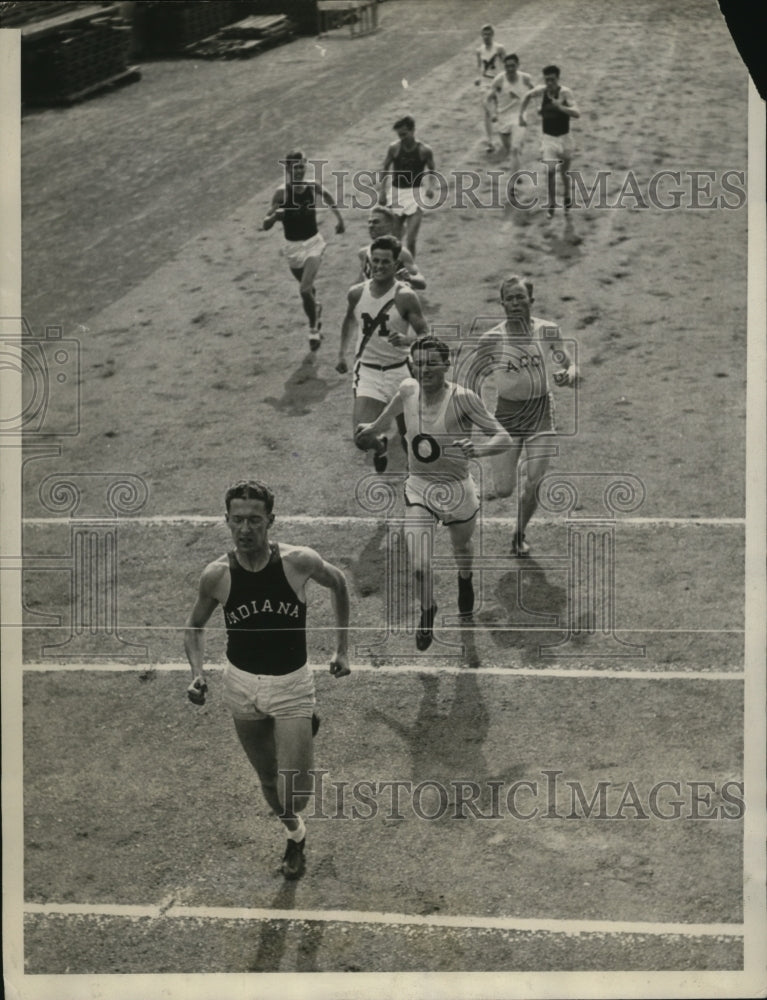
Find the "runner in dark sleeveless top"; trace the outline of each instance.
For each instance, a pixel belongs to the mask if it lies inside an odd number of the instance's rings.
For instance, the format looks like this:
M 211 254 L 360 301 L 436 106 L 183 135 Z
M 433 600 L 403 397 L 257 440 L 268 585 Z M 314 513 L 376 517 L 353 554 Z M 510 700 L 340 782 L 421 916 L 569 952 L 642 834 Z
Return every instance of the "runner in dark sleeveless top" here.
M 423 214 L 423 196 L 419 185 L 424 177 L 435 171 L 433 153 L 430 146 L 415 139 L 415 121 L 409 114 L 395 122 L 394 127 L 399 139 L 388 147 L 383 168 L 382 178 L 379 188 L 379 203 L 384 204 L 388 202 L 398 222 L 394 234 L 403 241 L 407 249 L 415 259 L 417 237 Z
M 284 675 L 302 667 L 306 661 L 306 604 L 298 599 L 286 578 L 278 545 L 272 542 L 269 561 L 263 569 L 252 573 L 240 564 L 234 550 L 228 553 L 231 585 L 228 598 L 224 608 L 224 617 L 227 631 L 227 659 L 240 669 L 256 674 Z
M 560 69 L 554 65 L 548 65 L 542 71 L 544 83 L 527 92 L 523 98 L 519 111 L 519 124 L 526 125 L 524 114 L 529 102 L 535 98 L 541 98 L 540 112 L 542 124 L 541 158 L 546 165 L 548 194 L 547 217 L 552 219 L 556 205 L 557 169 L 561 173 L 564 190 L 564 206 L 566 216 L 572 205 L 571 179 L 569 175 L 573 148 L 570 130 L 570 119 L 581 117 L 571 89 L 560 84 Z
M 294 187 L 290 189 L 289 196 L 284 199 L 282 206 L 282 216 L 281 220 L 286 240 L 294 242 L 307 240 L 316 235 L 318 231 L 316 212 L 316 191 L 313 186 L 306 185 L 302 187 Z
M 316 211 L 318 206 L 328 206 L 337 218 L 336 233 L 343 233 L 345 226 L 332 196 L 317 180 L 305 180 L 307 162 L 302 151 L 293 151 L 284 159 L 285 181 L 274 193 L 269 210 L 262 224 L 263 230 L 269 230 L 278 222 L 282 223 L 286 244 L 285 256 L 292 273 L 299 282 L 303 307 L 309 322 L 309 348 L 315 352 L 322 342 L 321 323 L 322 306 L 318 301 L 314 284 L 326 244 L 318 228 Z
M 560 136 L 569 133 L 570 127 L 570 116 L 563 111 L 558 101 L 561 88 L 557 87 L 555 94 L 549 94 L 548 90 L 544 90 L 542 100 L 540 113 L 542 118 L 542 130 L 545 135 Z
M 336 626 L 336 651 L 330 662 L 330 671 L 336 678 L 348 675 L 347 648 L 349 608 L 347 584 L 343 573 L 310 548 L 270 543 L 267 533 L 273 522 L 273 495 L 266 485 L 253 480 L 237 482 L 225 494 L 226 520 L 236 548 L 209 564 L 201 576 L 197 598 L 187 622 L 183 644 L 194 677 L 186 692 L 194 704 L 204 704 L 207 688 L 203 664 L 203 629 L 217 606 L 222 606 L 227 634 L 227 659 L 221 691 L 223 700 L 231 712 L 241 745 L 258 775 L 266 801 L 286 827 L 288 839 L 281 870 L 287 879 L 298 878 L 304 871 L 305 824 L 299 815 L 313 790 L 313 726 L 316 720 L 313 675 L 307 664 L 305 585 L 311 580 L 330 590 Z

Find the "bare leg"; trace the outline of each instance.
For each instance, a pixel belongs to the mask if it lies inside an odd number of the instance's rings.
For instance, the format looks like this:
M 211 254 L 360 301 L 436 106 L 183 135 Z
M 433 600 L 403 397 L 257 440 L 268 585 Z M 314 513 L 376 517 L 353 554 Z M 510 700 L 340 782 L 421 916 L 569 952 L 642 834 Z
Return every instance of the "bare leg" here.
M 476 525 L 476 516 L 470 520 L 465 522 L 449 524 L 447 526 L 456 563 L 460 576 L 467 579 L 472 573 L 474 548 L 473 543 L 473 537 Z
M 292 272 L 300 284 L 300 293 L 304 310 L 309 322 L 310 329 L 315 330 L 317 318 L 317 308 L 316 291 L 314 285 L 321 261 L 321 256 L 309 258 L 302 269 L 291 268 Z
M 560 164 L 562 174 L 564 191 L 564 202 L 565 210 L 567 213 L 572 205 L 572 181 L 569 173 L 571 164 L 570 156 L 565 156 Z
M 519 536 L 524 535 L 527 526 L 538 505 L 538 489 L 541 481 L 549 467 L 551 456 L 547 448 L 537 452 L 529 444 L 526 448 L 525 458 L 520 465 L 524 466 L 525 474 L 524 486 L 518 496 L 518 509 L 517 532 Z
M 431 515 L 423 507 L 414 506 L 405 508 L 405 531 L 408 554 L 416 592 L 422 609 L 430 609 L 433 605 L 433 579 L 431 558 L 434 521 Z
M 556 204 L 556 190 L 557 168 L 558 166 L 557 161 L 544 161 L 547 173 L 547 192 L 548 196 L 547 213 L 550 217 L 553 215 Z
M 276 750 L 279 797 L 284 806 L 281 818 L 288 829 L 295 830 L 298 824 L 295 816 L 305 808 L 314 785 L 313 776 L 309 773 L 313 766 L 313 744 L 311 728 L 311 718 L 275 718 L 274 723 L 274 741 Z
M 483 101 L 484 117 L 484 122 L 487 144 L 488 148 L 493 147 L 493 125 L 492 116 L 489 110 L 485 107 Z
M 405 234 L 405 245 L 415 259 L 416 254 L 416 243 L 423 215 L 420 209 L 413 214 L 406 217 Z
M 523 438 L 513 438 L 513 444 L 511 448 L 504 452 L 491 457 L 491 463 L 496 495 L 502 498 L 510 497 L 518 486 L 519 470 L 519 460 L 523 446 Z
M 372 423 L 384 409 L 386 404 L 379 400 L 368 397 L 358 396 L 354 398 L 353 415 L 353 423 L 355 432 L 358 425 Z M 382 438 L 378 438 L 379 445 L 375 450 L 377 454 L 381 453 L 384 449 Z M 359 445 L 355 440 L 355 445 L 363 451 L 368 450 Z
M 234 719 L 235 728 L 241 744 L 251 764 L 258 775 L 264 797 L 271 808 L 278 816 L 283 812 L 277 789 L 277 759 L 274 738 L 274 719 L 268 718 L 263 720 L 246 720 Z

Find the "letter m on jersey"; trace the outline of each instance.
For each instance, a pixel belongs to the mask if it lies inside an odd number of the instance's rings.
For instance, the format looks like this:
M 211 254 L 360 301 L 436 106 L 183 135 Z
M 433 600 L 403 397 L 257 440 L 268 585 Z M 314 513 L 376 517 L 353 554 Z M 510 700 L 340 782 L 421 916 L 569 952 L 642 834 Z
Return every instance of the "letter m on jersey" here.
M 390 330 L 387 322 L 388 318 L 388 312 L 396 300 L 392 298 L 381 308 L 375 317 L 369 316 L 371 315 L 363 311 L 360 316 L 362 324 L 362 336 L 359 349 L 355 357 L 360 358 L 366 346 L 370 339 L 377 331 L 379 336 L 386 338 L 390 335 Z

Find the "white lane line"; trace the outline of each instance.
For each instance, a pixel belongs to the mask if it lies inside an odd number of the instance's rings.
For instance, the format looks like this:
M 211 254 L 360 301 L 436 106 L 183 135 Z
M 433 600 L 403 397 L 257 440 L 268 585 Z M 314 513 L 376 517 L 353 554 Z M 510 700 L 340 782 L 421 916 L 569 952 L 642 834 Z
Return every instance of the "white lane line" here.
M 450 927 L 467 930 L 482 929 L 573 935 L 592 934 L 703 937 L 744 937 L 744 925 L 731 923 L 703 924 L 548 919 L 455 915 L 413 915 L 372 911 L 272 909 L 225 907 L 198 907 L 174 906 L 163 911 L 157 906 L 147 906 L 71 904 L 46 904 L 26 903 L 24 909 L 27 914 L 106 917 L 151 918 L 267 921 L 271 920 L 423 927 L 431 928 Z
M 467 673 L 509 677 L 514 676 L 577 678 L 593 679 L 598 678 L 644 680 L 728 680 L 744 681 L 744 673 L 740 670 L 727 671 L 679 670 L 648 670 L 631 669 L 621 670 L 589 666 L 581 668 L 543 667 L 539 668 L 517 667 L 471 667 L 449 664 L 432 666 L 427 659 L 421 663 L 388 664 L 380 666 L 352 664 L 353 673 L 397 674 L 406 673 L 437 672 L 452 674 Z M 93 671 L 101 673 L 116 672 L 189 672 L 189 665 L 182 662 L 149 664 L 109 663 L 101 664 L 71 663 L 47 663 L 40 662 L 23 664 L 23 671 L 31 673 Z M 318 673 L 329 672 L 329 664 L 309 664 L 310 669 Z M 212 665 L 205 668 L 208 673 L 221 672 L 224 668 L 220 665 Z
M 657 526 L 678 527 L 705 526 L 732 527 L 745 527 L 745 518 L 733 518 L 617 517 L 612 523 L 637 527 L 653 527 Z M 375 526 L 387 520 L 386 515 L 368 516 L 277 515 L 278 525 L 295 526 L 324 526 L 328 527 Z M 196 515 L 182 515 L 126 516 L 113 518 L 121 523 L 143 526 L 183 524 L 226 527 L 222 516 Z M 77 524 L 79 520 L 65 517 L 32 517 L 21 519 L 24 525 L 37 526 Z M 611 520 L 607 518 L 571 518 L 543 514 L 536 515 L 535 523 L 564 524 L 588 523 L 592 520 Z M 516 522 L 513 517 L 482 517 L 481 525 L 504 527 L 513 527 Z

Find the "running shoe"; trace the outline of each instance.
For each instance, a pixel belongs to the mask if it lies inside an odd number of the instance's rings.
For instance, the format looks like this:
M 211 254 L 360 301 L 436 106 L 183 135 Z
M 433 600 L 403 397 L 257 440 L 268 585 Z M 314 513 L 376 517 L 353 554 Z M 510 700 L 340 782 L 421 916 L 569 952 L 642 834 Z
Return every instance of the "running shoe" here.
M 433 638 L 433 626 L 435 615 L 437 611 L 437 606 L 435 605 L 428 609 L 421 609 L 420 623 L 415 635 L 417 650 L 424 651 L 431 645 Z
M 511 554 L 516 557 L 523 558 L 529 557 L 530 551 L 530 546 L 525 541 L 525 534 L 515 533 L 512 539 Z
M 378 439 L 382 446 L 382 450 L 375 452 L 373 458 L 374 467 L 376 472 L 381 473 L 385 472 L 388 464 L 388 439 L 386 436 L 382 436 Z
M 299 878 L 305 871 L 305 861 L 304 852 L 305 838 L 298 842 L 288 839 L 286 848 L 282 863 L 282 873 L 285 878 L 289 880 L 294 880 Z

